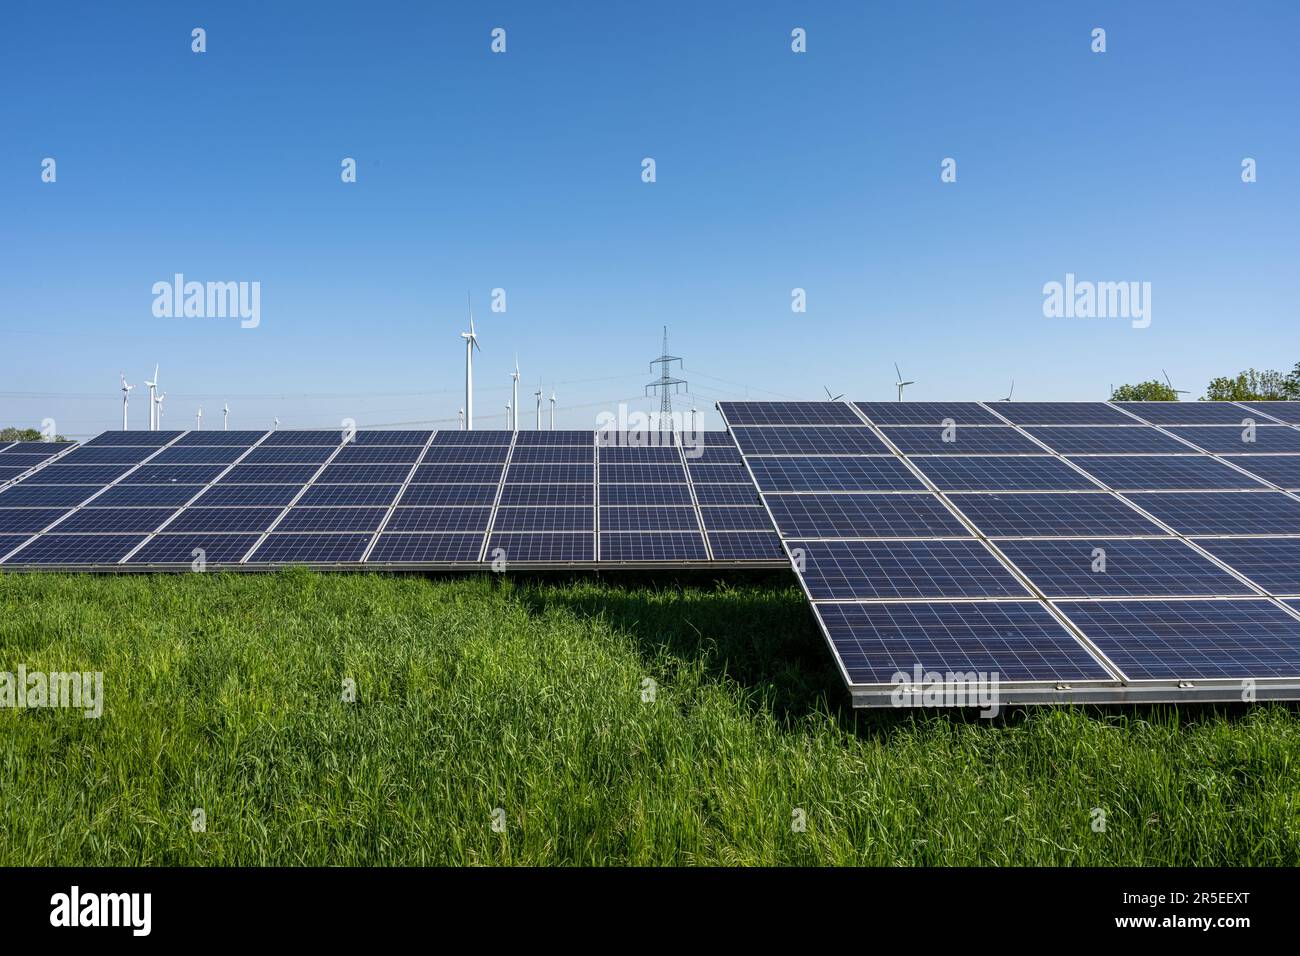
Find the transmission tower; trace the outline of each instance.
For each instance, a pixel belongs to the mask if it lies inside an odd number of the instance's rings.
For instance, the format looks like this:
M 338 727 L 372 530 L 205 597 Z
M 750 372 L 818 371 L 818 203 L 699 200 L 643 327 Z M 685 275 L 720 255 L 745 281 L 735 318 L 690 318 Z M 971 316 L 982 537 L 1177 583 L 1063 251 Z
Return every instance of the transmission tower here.
M 682 358 L 669 355 L 667 327 L 664 325 L 662 355 L 650 363 L 650 371 L 654 372 L 654 365 L 660 364 L 660 379 L 645 386 L 647 395 L 657 388 L 660 398 L 659 431 L 672 430 L 672 404 L 671 397 L 674 391 L 680 391 L 683 386 L 688 386 L 686 380 L 670 377 L 671 362 L 682 363 Z

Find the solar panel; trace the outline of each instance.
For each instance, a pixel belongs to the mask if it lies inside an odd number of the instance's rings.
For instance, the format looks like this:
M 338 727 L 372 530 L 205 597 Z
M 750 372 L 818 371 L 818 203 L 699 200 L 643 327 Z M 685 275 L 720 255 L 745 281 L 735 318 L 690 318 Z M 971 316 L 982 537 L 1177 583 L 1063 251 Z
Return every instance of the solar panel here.
M 547 505 L 554 506 L 590 506 L 594 504 L 595 494 L 593 485 L 564 484 L 544 485 L 509 484 L 504 486 L 500 501 L 501 506 Z M 617 486 L 621 487 L 637 487 L 635 486 Z
M 467 534 L 413 533 L 392 534 L 384 533 L 379 535 L 376 545 L 367 558 L 367 564 L 419 564 L 478 562 L 483 542 L 483 533 Z
M 559 445 L 554 446 L 532 445 L 533 446 L 515 447 L 510 460 L 515 463 L 555 463 L 592 464 L 595 460 L 595 450 L 593 446 Z M 676 449 L 666 449 L 675 455 Z
M 266 465 L 240 463 L 233 466 L 226 474 L 222 475 L 220 482 L 228 484 L 288 484 L 301 485 L 309 481 L 319 469 L 318 465 L 310 464 Z
M 1199 554 L 1183 541 L 1171 538 L 1145 540 L 1092 538 L 1088 539 L 1016 540 L 999 542 L 998 546 L 1017 567 L 1046 595 L 1053 598 L 1205 596 L 1253 593 L 1249 587 Z
M 699 525 L 695 510 L 691 507 L 658 506 L 654 507 L 601 507 L 600 512 L 600 526 L 603 531 L 668 531 L 697 530 Z
M 970 536 L 969 532 L 933 494 L 903 494 L 779 495 L 768 495 L 766 500 L 778 529 L 784 537 L 860 537 L 864 538 Z
M 76 442 L 71 442 L 20 441 L 9 444 L 0 449 L 0 456 L 19 454 L 37 454 L 43 458 L 50 458 L 76 448 Z
M 760 503 L 760 498 L 754 484 L 716 484 L 694 482 L 693 489 L 700 505 L 750 505 Z M 611 491 L 617 487 L 620 492 L 626 488 L 646 487 L 644 486 L 609 486 L 601 488 L 601 499 L 611 504 L 627 504 L 686 503 L 667 500 L 659 501 L 624 501 L 607 497 Z
M 491 517 L 491 509 L 487 507 L 400 507 L 395 509 L 385 529 L 392 532 L 447 532 L 486 531 Z
M 65 465 L 61 463 L 48 465 L 24 479 L 23 483 L 27 485 L 46 484 L 107 484 L 117 479 L 131 469 L 131 465 Z
M 1269 401 L 1250 404 L 1242 402 L 1242 407 L 1249 413 L 1268 416 L 1292 424 L 1300 424 L 1300 401 Z
M 1250 430 L 1239 426 L 1168 426 L 1169 432 L 1211 452 L 1228 455 L 1237 454 L 1300 453 L 1300 429 L 1282 425 L 1260 424 Z
M 193 431 L 186 433 L 173 444 L 178 447 L 203 446 L 251 446 L 268 433 L 258 430 Z M 172 435 L 179 434 L 172 431 Z
M 680 466 L 682 452 L 676 447 L 653 446 L 639 447 L 614 446 L 600 448 L 600 464 L 647 464 L 660 463 Z M 703 447 L 696 450 L 702 453 Z M 521 448 L 517 452 L 526 450 Z
M 721 402 L 717 405 L 730 425 L 827 425 L 844 424 L 861 426 L 862 421 L 847 404 L 824 402 Z
M 1288 490 L 1300 490 L 1300 456 L 1260 456 L 1228 456 L 1225 460 L 1258 476 L 1268 482 Z
M 691 480 L 709 483 L 742 483 L 748 480 L 748 475 L 743 464 L 698 464 L 694 462 L 688 462 L 688 472 Z
M 1154 402 L 1117 402 L 1117 406 L 1146 421 L 1156 424 L 1212 425 L 1217 424 L 1239 424 L 1245 418 L 1258 418 L 1252 412 L 1231 402 L 1179 401 L 1167 402 L 1158 401 Z
M 189 447 L 169 447 L 157 452 L 151 460 L 151 465 L 194 464 L 229 464 L 245 452 L 246 448 L 242 446 L 193 446 Z
M 997 410 L 1000 415 L 1017 425 L 1037 424 L 1050 425 L 1077 425 L 1134 424 L 1134 419 L 1113 406 L 1100 402 L 998 402 Z
M 151 532 L 157 528 L 172 515 L 176 513 L 175 509 L 165 508 L 83 508 L 62 521 L 52 530 L 61 533 L 112 533 Z
M 112 431 L 103 433 L 87 441 L 84 445 L 97 447 L 107 445 L 133 445 L 157 448 L 175 441 L 183 433 L 179 431 Z
M 420 446 L 386 445 L 362 445 L 349 443 L 340 450 L 333 460 L 335 464 L 400 464 L 413 465 L 421 456 L 424 449 Z
M 701 514 L 706 530 L 773 531 L 772 522 L 765 509 L 756 506 L 752 507 L 738 506 L 716 507 L 701 507 Z
M 687 477 L 686 472 L 680 461 L 674 464 L 653 463 L 639 464 L 605 464 L 602 460 L 599 470 L 599 480 L 601 484 L 632 483 L 686 482 Z
M 1300 621 L 1268 600 L 1248 600 L 1116 601 L 1059 604 L 1063 612 L 1133 681 L 1168 679 L 1191 680 L 1300 677 Z
M 357 431 L 352 440 L 358 445 L 413 445 L 423 447 L 434 433 L 430 430 L 398 430 L 366 429 Z
M 0 468 L 9 474 L 18 474 L 48 460 L 49 456 L 34 454 L 6 454 L 0 456 Z M 78 456 L 78 460 L 71 463 L 86 464 L 97 463 L 93 460 L 88 460 L 83 456 L 89 456 L 93 459 L 97 453 L 114 450 L 110 449 L 75 449 L 59 460 L 65 463 L 74 456 Z M 123 457 L 118 451 L 112 461 L 116 462 Z
M 848 599 L 942 598 L 1030 596 L 1027 588 L 982 544 L 970 539 L 950 541 L 846 542 L 792 540 L 789 547 L 802 555 L 804 569 L 802 577 L 813 601 Z
M 165 529 L 169 532 L 265 532 L 283 511 L 279 507 L 207 507 L 191 506 L 180 513 Z
M 493 532 L 590 531 L 594 529 L 594 516 L 592 508 L 561 507 L 503 507 L 497 509 Z
M 68 512 L 68 508 L 0 508 L 0 533 L 36 532 L 50 525 Z
M 904 454 L 954 455 L 963 454 L 1043 454 L 1042 448 L 1011 427 L 986 426 L 945 429 L 934 427 L 902 426 L 882 428 L 882 432 Z
M 4 559 L 5 566 L 38 565 L 114 565 L 144 538 L 140 534 L 61 534 L 51 533 L 36 538 L 20 550 Z
M 622 532 L 601 532 L 600 536 L 600 560 L 620 562 L 658 562 L 703 561 L 708 558 L 703 539 L 698 532 L 658 532 L 634 533 Z
M 129 446 L 109 446 L 93 447 L 83 446 L 69 452 L 60 458 L 60 464 L 77 465 L 116 464 L 137 464 L 151 455 L 158 453 L 158 449 Z M 0 464 L 7 464 L 13 458 L 13 464 L 36 465 L 50 456 L 5 453 L 0 459 Z M 171 449 L 163 449 L 164 453 Z
M 924 484 L 894 457 L 856 458 L 814 457 L 749 457 L 748 464 L 760 489 L 766 492 L 807 491 L 924 490 Z
M 873 422 L 882 425 L 931 425 L 937 428 L 950 419 L 959 425 L 996 425 L 1004 423 L 992 412 L 977 402 L 855 402 L 856 407 Z
M 595 433 L 590 430 L 547 430 L 543 431 L 521 431 L 517 433 L 516 449 L 522 446 L 539 445 L 592 445 L 595 441 Z M 507 437 L 508 442 L 509 433 L 504 433 Z
M 575 483 L 590 484 L 594 482 L 595 468 L 591 465 L 569 464 L 511 464 L 507 470 L 506 479 L 507 483 L 537 483 L 542 484 L 565 483 Z
M 261 446 L 254 448 L 242 459 L 242 463 L 253 464 L 313 464 L 318 465 L 325 462 L 334 452 L 334 446 L 303 446 L 282 445 L 273 447 Z
M 412 483 L 445 484 L 499 483 L 504 464 L 484 464 L 422 464 L 417 466 L 411 478 Z
M 501 445 L 483 445 L 469 446 L 447 445 L 431 445 L 424 453 L 421 463 L 434 464 L 471 464 L 486 463 L 503 464 L 510 453 L 510 447 Z
M 1110 673 L 1039 602 L 974 602 L 855 604 L 814 604 L 851 684 L 893 684 L 899 675 L 910 684 L 917 666 L 923 672 L 997 674 L 1000 681 L 1080 682 L 1110 680 Z
M 699 445 L 692 447 L 686 447 L 681 450 L 688 466 L 694 467 L 700 465 L 743 465 L 743 459 L 739 451 L 735 448 Z
M 1195 543 L 1246 577 L 1268 592 L 1278 595 L 1300 595 L 1300 538 L 1246 538 L 1200 539 Z
M 473 431 L 439 431 L 432 437 L 431 445 L 510 445 L 512 437 L 511 431 L 491 431 L 475 430 Z
M 32 538 L 31 534 L 0 534 L 0 559 Z
M 198 557 L 194 552 L 198 549 L 205 564 L 236 564 L 260 538 L 259 534 L 200 533 L 159 533 L 128 559 L 127 565 L 183 565 L 191 568 Z
M 47 485 L 30 486 L 19 484 L 0 491 L 0 508 L 27 507 L 47 507 L 70 506 L 81 503 L 99 490 L 100 486 Z
M 17 478 L 27 470 L 26 466 L 22 466 L 6 467 L 0 464 L 0 483 L 7 482 Z
M 342 443 L 343 437 L 343 431 L 339 429 L 332 430 L 306 430 L 276 431 L 266 437 L 260 446 L 297 445 L 317 445 L 336 446 Z
M 377 531 L 387 513 L 387 508 L 377 507 L 294 507 L 289 509 L 275 529 L 276 533 L 289 532 L 326 532 Z M 460 509 L 402 509 L 407 510 L 443 510 L 452 511 Z
M 466 505 L 491 505 L 496 498 L 497 486 L 492 484 L 463 484 L 433 485 L 411 484 L 402 493 L 398 503 L 402 505 L 423 506 Z M 354 487 L 352 486 L 334 486 L 338 487 Z
M 1151 427 L 1138 426 L 1132 427 L 1027 427 L 1026 432 L 1059 454 L 1191 454 L 1195 449 Z
M 527 533 L 493 534 L 488 543 L 488 560 L 503 559 L 507 562 L 541 562 L 548 563 L 578 561 L 587 562 L 594 561 L 595 546 L 593 536 L 589 533 Z
M 149 506 L 158 507 L 183 505 L 202 491 L 204 486 L 193 484 L 141 485 L 120 484 L 109 487 L 93 499 L 93 504 L 97 507 L 134 507 Z
M 269 534 L 265 540 L 248 558 L 249 563 L 266 564 L 323 564 L 354 563 L 360 560 L 369 544 L 372 535 L 366 534 L 315 533 L 311 534 Z
M 1199 489 L 1226 489 L 1261 488 L 1263 484 L 1211 457 L 1201 455 L 1181 456 L 1099 456 L 1079 457 L 1074 463 L 1094 476 L 1106 485 L 1117 490 Z
M 1065 493 L 1016 493 L 1002 494 L 954 493 L 950 499 L 984 535 L 1039 537 L 1055 536 L 1160 535 L 1163 530 L 1117 498 L 1104 492 L 1069 492 Z
M 319 484 L 310 486 L 297 504 L 303 506 L 369 506 L 392 505 L 401 489 L 401 484 L 390 483 L 388 484 Z
M 341 484 L 364 483 L 400 483 L 405 481 L 412 471 L 413 463 L 391 464 L 340 464 L 332 463 L 325 466 L 316 480 L 317 483 L 337 483 Z M 498 470 L 498 466 L 487 466 Z
M 1300 534 L 1300 501 L 1279 492 L 1198 492 L 1194 493 L 1132 494 L 1128 496 L 1141 507 L 1184 535 L 1233 535 Z
M 706 535 L 715 561 L 775 561 L 782 560 L 786 557 L 778 535 L 771 532 L 721 532 L 711 531 Z
M 911 458 L 912 462 L 942 491 L 1010 491 L 1096 489 L 1097 484 L 1053 456 L 928 456 Z

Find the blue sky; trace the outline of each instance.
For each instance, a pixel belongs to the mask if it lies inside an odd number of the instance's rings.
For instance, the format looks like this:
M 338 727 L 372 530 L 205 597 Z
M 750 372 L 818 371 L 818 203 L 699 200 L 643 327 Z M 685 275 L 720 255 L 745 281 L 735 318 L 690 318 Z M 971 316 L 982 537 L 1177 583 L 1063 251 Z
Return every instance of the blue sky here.
M 585 427 L 624 398 L 641 410 L 664 323 L 700 409 L 721 398 L 821 397 L 823 383 L 856 399 L 892 398 L 893 361 L 916 383 L 908 398 L 998 398 L 1014 377 L 1018 399 L 1103 399 L 1110 384 L 1169 374 L 1197 393 L 1211 376 L 1298 362 L 1300 60 L 1292 49 L 1300 18 L 1295 4 L 951 3 L 362 4 L 142 3 L 123 8 L 97 3 L 5 6 L 0 28 L 0 241 L 0 420 L 22 425 L 52 416 L 67 435 L 120 426 L 119 369 L 138 382 L 161 363 L 168 426 L 190 425 L 201 402 L 210 428 L 228 399 L 233 427 L 334 425 L 346 415 L 365 425 L 453 420 L 462 403 L 466 290 L 473 292 L 483 352 L 475 357 L 477 425 L 500 425 L 518 352 L 530 425 L 536 384 L 557 392 L 561 426 Z M 1138 330 L 1122 319 L 1045 319 L 1042 286 L 1069 273 L 1086 280 L 1151 282 L 1151 327 Z M 189 280 L 261 282 L 261 325 L 249 330 L 230 319 L 154 317 L 151 286 L 180 272 Z M 488 311 L 490 289 L 506 289 L 507 313 Z M 957 159 L 957 183 L 939 182 L 942 158 Z M 1258 161 L 1258 183 L 1241 183 L 1242 157 Z M 808 53 L 790 52 L 792 28 L 807 29 Z M 146 425 L 143 389 L 133 394 L 133 425 Z M 342 158 L 357 159 L 358 182 L 340 182 Z M 1090 31 L 1107 29 L 1107 53 L 1090 52 Z M 507 53 L 489 51 L 492 28 L 507 30 Z M 208 52 L 190 52 L 193 27 L 206 28 Z M 42 158 L 56 158 L 58 182 L 41 183 Z M 790 311 L 794 287 L 807 289 L 807 313 Z M 657 183 L 641 182 L 641 160 L 656 159 Z

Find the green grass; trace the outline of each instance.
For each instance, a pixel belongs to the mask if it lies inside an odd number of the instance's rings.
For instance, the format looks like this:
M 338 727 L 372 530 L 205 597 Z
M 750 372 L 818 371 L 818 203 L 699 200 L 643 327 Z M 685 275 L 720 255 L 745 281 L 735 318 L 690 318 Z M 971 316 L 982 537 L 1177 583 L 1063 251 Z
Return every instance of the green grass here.
M 680 587 L 661 581 L 457 579 L 288 573 L 271 576 L 122 576 L 0 575 L 0 670 L 103 670 L 106 708 L 99 721 L 61 710 L 0 711 L 0 865 L 447 864 L 1290 864 L 1300 863 L 1300 720 L 1286 707 L 1015 710 L 992 722 L 953 713 L 852 712 L 802 597 L 786 580 Z M 342 679 L 356 680 L 358 702 L 341 701 Z M 206 811 L 207 832 L 191 832 L 191 810 Z M 653 704 L 640 699 L 646 676 L 659 684 Z M 1105 833 L 1089 826 L 1094 806 L 1106 811 Z M 790 828 L 795 807 L 806 811 L 806 832 Z M 506 833 L 489 826 L 496 807 L 505 810 Z

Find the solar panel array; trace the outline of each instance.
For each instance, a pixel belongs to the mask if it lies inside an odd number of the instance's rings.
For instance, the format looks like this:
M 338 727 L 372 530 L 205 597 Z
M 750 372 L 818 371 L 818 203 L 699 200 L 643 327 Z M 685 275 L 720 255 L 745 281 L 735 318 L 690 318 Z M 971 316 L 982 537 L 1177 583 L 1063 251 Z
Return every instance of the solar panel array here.
M 15 464 L 0 477 L 0 567 L 134 570 L 280 566 L 477 567 L 673 566 L 785 566 L 784 553 L 731 438 L 724 433 L 686 435 L 576 431 L 356 431 L 107 432 L 81 446 L 19 443 L 0 450 L 0 464 L 12 455 Z
M 999 674 L 1003 701 L 1241 699 L 1248 692 L 1263 697 L 1300 698 L 1300 415 L 1300 403 L 913 403 L 798 403 L 724 402 L 719 404 L 857 703 L 883 706 L 920 671 L 942 675 Z

